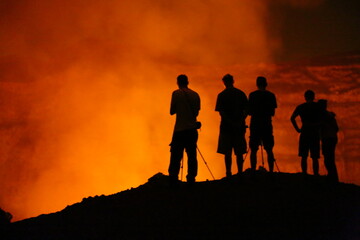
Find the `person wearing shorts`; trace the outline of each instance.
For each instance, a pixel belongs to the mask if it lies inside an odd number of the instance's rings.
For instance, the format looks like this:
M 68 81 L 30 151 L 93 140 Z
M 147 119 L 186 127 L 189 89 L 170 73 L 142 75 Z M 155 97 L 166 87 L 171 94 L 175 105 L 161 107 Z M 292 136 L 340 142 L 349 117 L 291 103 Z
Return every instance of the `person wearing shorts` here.
M 251 164 L 251 169 L 253 172 L 256 170 L 257 160 L 257 152 L 260 145 L 263 146 L 267 154 L 267 157 L 269 169 L 270 172 L 273 172 L 274 165 L 274 161 L 275 161 L 273 152 L 274 142 L 273 129 L 272 122 L 272 118 L 275 114 L 275 108 L 277 108 L 276 95 L 266 89 L 267 85 L 267 81 L 265 77 L 259 76 L 257 78 L 256 83 L 258 90 L 257 90 L 249 94 L 249 115 L 251 116 L 250 127 L 250 137 L 249 146 L 251 150 L 250 158 Z
M 292 115 L 290 119 L 296 131 L 300 133 L 299 142 L 299 152 L 298 154 L 301 158 L 301 168 L 303 174 L 307 174 L 307 160 L 309 153 L 313 163 L 313 171 L 314 175 L 319 175 L 319 164 L 318 160 L 320 156 L 320 115 L 321 111 L 318 103 L 314 101 L 315 97 L 315 93 L 311 90 L 307 90 L 304 95 L 306 102 L 297 106 Z M 297 125 L 296 119 L 299 115 L 302 123 L 301 128 Z
M 246 129 L 245 124 L 246 112 L 248 101 L 244 92 L 239 89 L 234 87 L 234 80 L 232 75 L 228 74 L 222 78 L 225 88 L 222 92 L 218 94 L 215 111 L 218 111 L 221 117 L 220 130 L 217 152 L 224 155 L 225 159 L 226 177 L 231 177 L 232 173 L 231 169 L 232 163 L 232 150 L 236 156 L 236 160 L 239 174 L 243 172 L 243 156 L 246 152 L 246 146 L 245 133 Z

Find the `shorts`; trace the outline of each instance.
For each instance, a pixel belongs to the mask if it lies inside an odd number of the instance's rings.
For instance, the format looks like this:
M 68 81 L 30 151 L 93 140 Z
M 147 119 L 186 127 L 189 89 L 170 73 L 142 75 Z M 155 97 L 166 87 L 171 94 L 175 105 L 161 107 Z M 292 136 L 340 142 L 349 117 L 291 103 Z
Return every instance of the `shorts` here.
M 270 123 L 262 124 L 251 124 L 250 127 L 250 138 L 249 145 L 250 149 L 254 151 L 258 150 L 258 146 L 262 144 L 265 150 L 272 150 L 274 146 L 274 141 L 273 130 L 271 122 Z
M 299 142 L 299 156 L 304 158 L 308 157 L 309 151 L 310 153 L 310 157 L 314 159 L 319 159 L 320 157 L 320 138 L 318 133 L 316 132 L 311 132 L 303 133 L 303 131 L 300 135 Z
M 173 133 L 173 136 L 172 141 L 170 144 L 171 147 L 170 150 L 172 153 L 173 149 L 186 149 L 188 152 L 188 149 L 195 149 L 195 153 L 196 151 L 196 149 L 198 137 L 198 133 L 196 129 L 188 129 L 190 130 L 177 131 Z
M 247 151 L 247 145 L 245 137 L 245 127 L 237 128 L 230 128 L 220 127 L 220 131 L 218 143 L 217 153 L 226 154 L 230 154 L 232 153 L 232 149 L 234 149 L 235 156 L 236 155 L 241 155 L 246 153 Z

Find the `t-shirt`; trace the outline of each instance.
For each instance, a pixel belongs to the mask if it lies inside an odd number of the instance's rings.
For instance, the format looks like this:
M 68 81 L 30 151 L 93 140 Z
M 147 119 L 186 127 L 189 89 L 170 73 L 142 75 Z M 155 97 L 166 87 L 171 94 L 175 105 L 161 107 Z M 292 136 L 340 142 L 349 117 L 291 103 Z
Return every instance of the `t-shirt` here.
M 314 131 L 319 129 L 320 125 L 320 114 L 321 112 L 318 103 L 314 102 L 306 102 L 296 107 L 295 111 L 293 112 L 293 116 L 298 116 L 299 114 L 302 123 L 302 127 L 301 128 L 302 132 L 307 131 Z
M 261 121 L 271 121 L 271 117 L 274 116 L 275 112 L 275 108 L 277 108 L 277 104 L 275 95 L 271 92 L 266 90 L 257 90 L 249 94 L 249 113 L 252 117 L 251 119 L 252 121 L 256 120 Z
M 218 94 L 215 110 L 221 113 L 224 113 L 231 121 L 236 122 L 237 122 L 242 125 L 245 125 L 245 118 L 246 116 L 245 111 L 247 107 L 248 103 L 247 97 L 243 91 L 234 87 L 224 89 L 221 93 Z M 226 120 L 225 122 L 223 118 L 221 123 L 222 125 L 226 124 Z
M 200 98 L 198 94 L 194 91 L 188 88 L 184 88 L 175 90 L 172 94 L 170 110 L 170 114 L 176 114 L 176 120 L 175 124 L 174 131 L 181 131 L 196 128 L 196 118 L 199 112 L 200 108 Z

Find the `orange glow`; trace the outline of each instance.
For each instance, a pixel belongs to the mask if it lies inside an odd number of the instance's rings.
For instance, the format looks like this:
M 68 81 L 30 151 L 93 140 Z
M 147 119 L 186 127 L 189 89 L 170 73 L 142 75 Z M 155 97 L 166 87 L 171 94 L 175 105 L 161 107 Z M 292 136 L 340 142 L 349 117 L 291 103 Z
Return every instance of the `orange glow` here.
M 276 147 L 275 153 L 281 171 L 292 172 L 301 171 L 297 152 L 297 135 L 290 125 L 289 116 L 296 105 L 302 103 L 302 91 L 317 84 L 303 74 L 303 86 L 294 86 L 290 80 L 296 72 L 287 72 L 271 64 L 272 49 L 268 44 L 278 40 L 267 37 L 265 18 L 267 1 L 254 0 L 234 1 L 169 1 L 165 0 L 115 1 L 49 1 L 42 0 L 34 2 L 7 3 L 7 14 L 0 16 L 0 92 L 1 135 L 0 154 L 0 207 L 12 213 L 17 220 L 59 210 L 88 196 L 114 193 L 143 183 L 156 172 L 166 173 L 169 162 L 169 147 L 175 118 L 169 114 L 171 92 L 176 88 L 176 76 L 181 73 L 189 75 L 190 87 L 200 94 L 202 104 L 199 119 L 204 124 L 199 136 L 199 147 L 216 178 L 222 178 L 224 174 L 223 156 L 216 153 L 220 117 L 214 110 L 217 95 L 223 88 L 221 78 L 226 72 L 235 75 L 235 85 L 248 94 L 255 89 L 255 78 L 259 75 L 268 76 L 270 89 L 278 96 L 279 106 L 274 122 Z M 212 179 L 199 155 L 199 181 Z M 359 184 L 359 179 L 345 174 L 345 170 L 340 171 L 341 180 L 355 181 Z M 306 70 L 321 76 L 330 69 L 313 68 Z M 337 102 L 339 96 L 324 91 L 321 96 Z M 354 92 L 346 101 L 358 101 L 358 92 Z M 342 160 L 340 166 L 345 169 L 346 162 Z M 249 155 L 244 168 L 249 167 Z M 341 117 L 340 108 L 334 110 Z M 334 91 L 342 86 L 333 85 Z M 350 124 L 344 121 L 339 124 Z

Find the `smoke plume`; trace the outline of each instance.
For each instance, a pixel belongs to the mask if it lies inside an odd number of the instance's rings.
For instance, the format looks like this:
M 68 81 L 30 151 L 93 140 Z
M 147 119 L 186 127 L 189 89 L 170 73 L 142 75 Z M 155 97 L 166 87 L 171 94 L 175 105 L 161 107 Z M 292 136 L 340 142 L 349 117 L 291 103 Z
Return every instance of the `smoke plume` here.
M 266 24 L 268 0 L 215 0 L 199 1 L 137 0 L 107 1 L 21 0 L 17 1 L 3 0 L 0 4 L 0 129 L 1 133 L 0 156 L 0 206 L 13 214 L 16 220 L 58 210 L 89 195 L 110 194 L 142 183 L 156 172 L 167 172 L 169 156 L 169 144 L 175 119 L 169 116 L 169 105 L 171 92 L 176 89 L 176 75 L 183 73 L 189 75 L 190 87 L 198 91 L 203 100 L 199 119 L 205 123 L 199 141 L 199 147 L 217 177 L 222 177 L 224 169 L 222 157 L 215 153 L 218 130 L 219 118 L 214 109 L 216 95 L 223 87 L 220 80 L 223 75 L 240 68 L 241 77 L 237 83 L 248 93 L 254 86 L 255 72 L 267 74 L 267 70 L 261 68 L 261 63 L 270 63 L 273 52 L 281 46 L 281 39 L 268 33 Z M 314 1 L 289 1 L 281 3 L 313 7 Z M 210 178 L 204 167 L 199 173 L 199 180 Z M 241 66 L 246 63 L 260 71 L 248 71 Z

